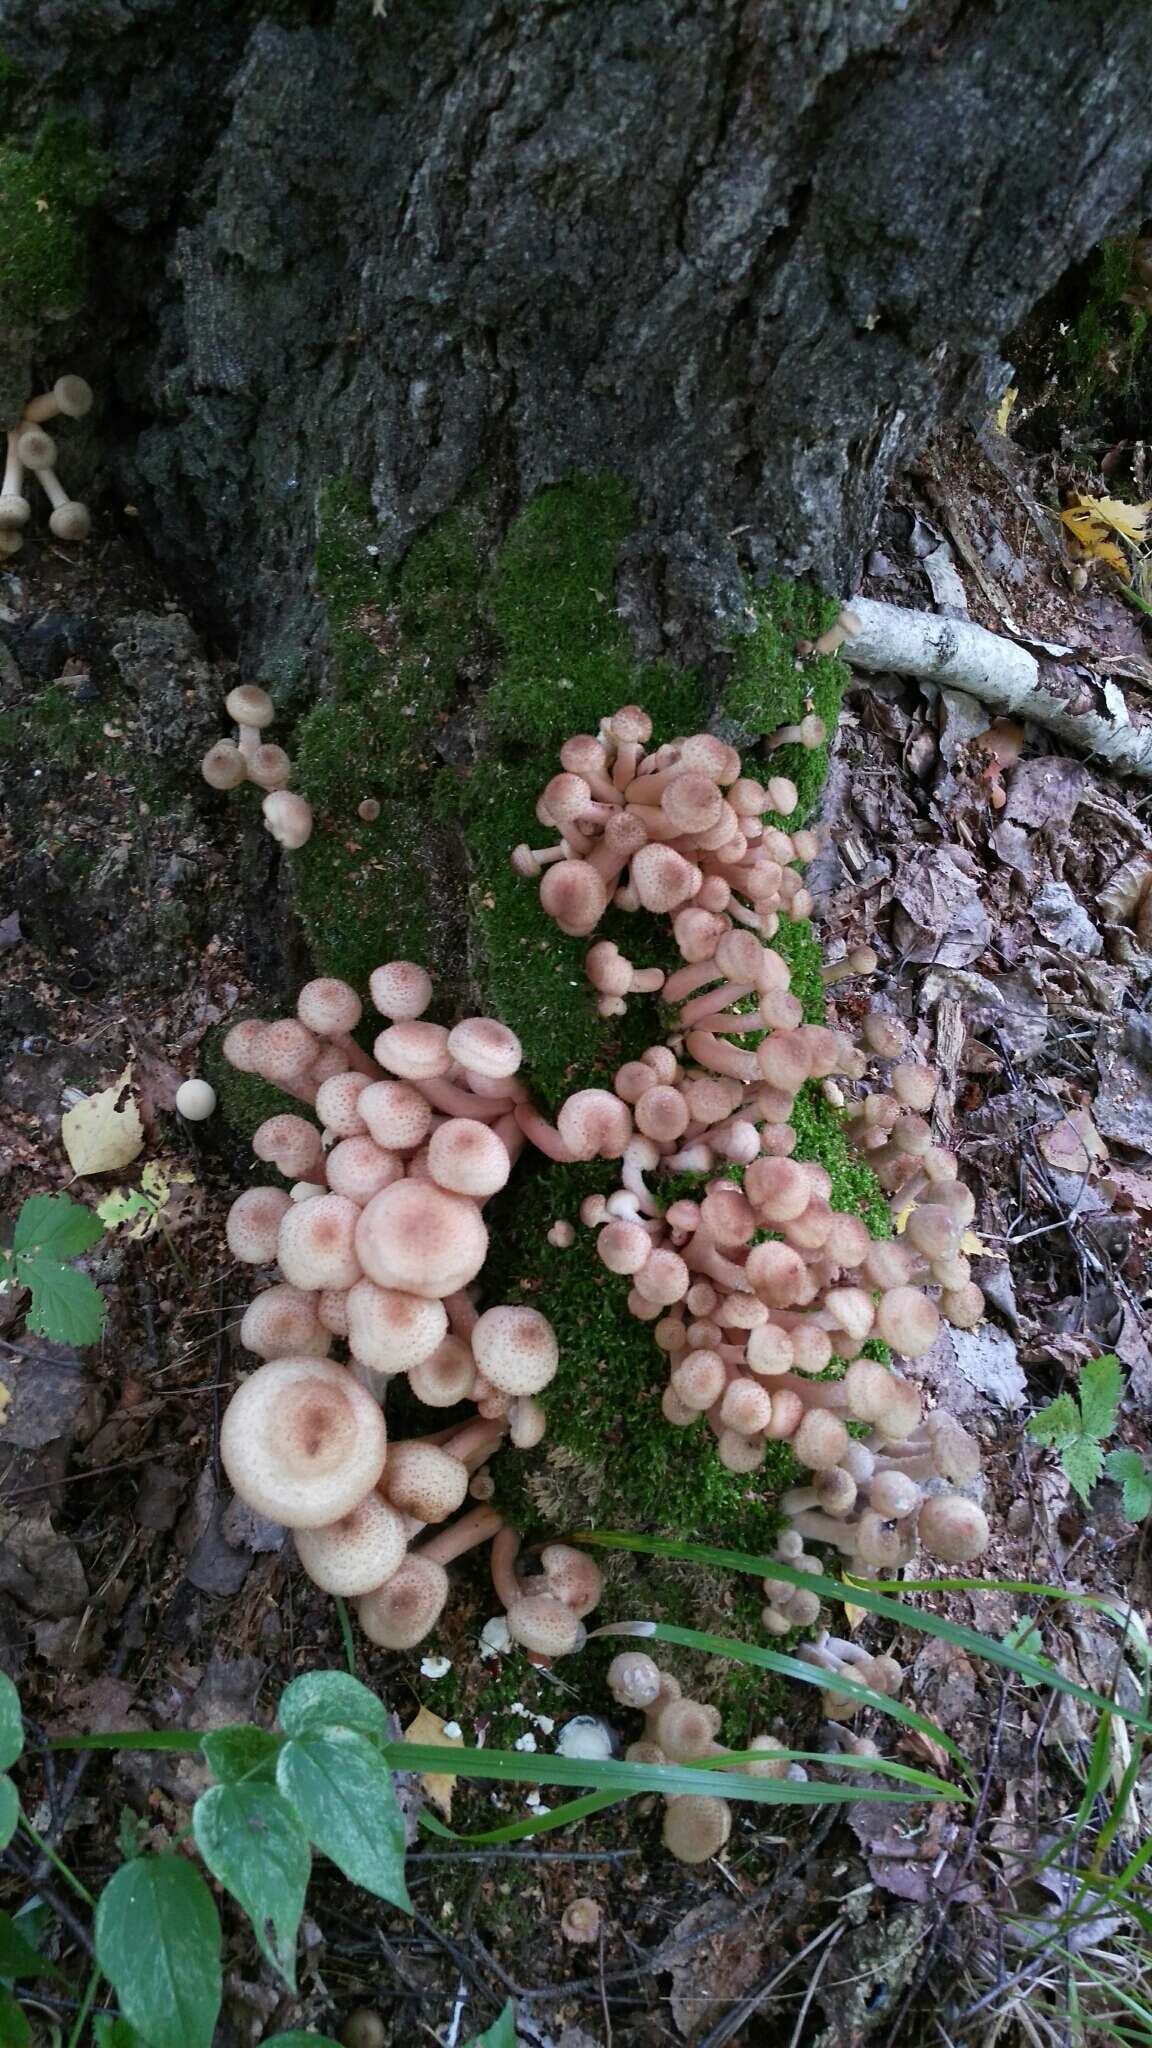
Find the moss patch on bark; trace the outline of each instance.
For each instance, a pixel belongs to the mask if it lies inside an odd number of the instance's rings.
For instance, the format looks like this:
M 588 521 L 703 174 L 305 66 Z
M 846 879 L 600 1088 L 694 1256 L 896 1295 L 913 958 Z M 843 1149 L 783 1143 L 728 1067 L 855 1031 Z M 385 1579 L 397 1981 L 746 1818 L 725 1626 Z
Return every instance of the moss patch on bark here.
M 73 312 L 83 303 L 86 285 L 86 235 L 80 214 L 99 199 L 105 178 L 101 160 L 90 144 L 86 122 L 76 117 L 54 117 L 44 123 L 30 148 L 0 147 L 0 317 L 16 323 Z

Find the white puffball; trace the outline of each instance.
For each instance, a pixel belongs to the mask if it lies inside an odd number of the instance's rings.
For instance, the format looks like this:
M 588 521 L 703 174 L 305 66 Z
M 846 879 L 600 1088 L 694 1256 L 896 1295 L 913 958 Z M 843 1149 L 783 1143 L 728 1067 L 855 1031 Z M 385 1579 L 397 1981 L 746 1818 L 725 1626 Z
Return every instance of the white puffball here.
M 217 1095 L 215 1089 L 207 1082 L 198 1078 L 191 1078 L 180 1084 L 175 1097 L 175 1109 L 185 1120 L 197 1122 L 205 1120 L 213 1114 L 217 1105 Z
M 565 1757 L 587 1760 L 602 1760 L 613 1757 L 615 1744 L 614 1732 L 606 1722 L 591 1716 L 576 1716 L 565 1723 L 557 1741 L 557 1753 Z

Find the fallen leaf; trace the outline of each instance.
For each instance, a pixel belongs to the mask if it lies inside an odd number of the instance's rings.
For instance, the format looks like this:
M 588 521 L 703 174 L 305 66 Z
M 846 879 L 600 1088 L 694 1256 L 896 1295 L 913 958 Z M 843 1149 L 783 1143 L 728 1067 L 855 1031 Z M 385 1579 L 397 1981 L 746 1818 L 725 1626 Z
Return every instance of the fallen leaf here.
M 1081 555 L 1104 562 L 1126 581 L 1131 581 L 1131 570 L 1127 557 L 1110 535 L 1117 534 L 1131 545 L 1139 545 L 1144 538 L 1151 502 L 1132 506 L 1114 498 L 1100 498 L 1076 492 L 1070 494 L 1070 502 L 1061 512 L 1062 523 Z
M 7 1421 L 7 1410 L 12 1397 L 11 1390 L 6 1383 L 0 1380 L 0 1428 Z
M 403 1740 L 413 1743 L 464 1748 L 463 1738 L 461 1734 L 446 1735 L 446 1723 L 428 1708 L 422 1706 L 414 1719 L 403 1731 Z M 422 1786 L 428 1798 L 439 1810 L 445 1819 L 450 1819 L 453 1795 L 457 1781 L 455 1774 L 439 1773 L 423 1773 Z
M 1012 384 L 1006 390 L 994 414 L 994 423 L 998 432 L 1007 436 L 1010 416 L 1018 398 L 1018 387 Z
M 1079 503 L 1096 523 L 1109 528 L 1134 545 L 1140 544 L 1145 539 L 1148 515 L 1152 508 L 1152 501 L 1131 505 L 1115 498 L 1080 495 Z
M 132 1066 L 130 1061 L 117 1080 L 106 1089 L 79 1101 L 61 1119 L 61 1134 L 64 1148 L 75 1173 L 85 1176 L 118 1170 L 137 1157 L 144 1145 L 144 1134 L 138 1107 L 131 1092 Z
M 1050 1129 L 1040 1132 L 1037 1137 L 1038 1148 L 1048 1163 L 1062 1172 L 1075 1175 L 1087 1175 L 1094 1160 L 1106 1158 L 1109 1152 L 1088 1110 L 1079 1109 L 1065 1114 Z

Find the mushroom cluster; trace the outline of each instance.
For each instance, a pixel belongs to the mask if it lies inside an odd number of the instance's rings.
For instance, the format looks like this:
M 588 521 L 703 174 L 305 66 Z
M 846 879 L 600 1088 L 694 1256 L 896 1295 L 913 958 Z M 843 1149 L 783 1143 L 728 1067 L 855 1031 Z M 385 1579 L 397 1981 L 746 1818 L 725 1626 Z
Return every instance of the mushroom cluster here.
M 289 789 L 293 765 L 285 750 L 262 736 L 276 714 L 270 695 L 257 685 L 243 684 L 231 690 L 225 700 L 225 710 L 237 728 L 236 738 L 217 741 L 202 759 L 201 774 L 212 788 L 222 791 L 232 790 L 248 780 L 266 792 L 261 808 L 266 828 L 283 847 L 294 851 L 305 844 L 313 831 L 313 813 L 307 799 Z
M 70 498 L 56 474 L 57 444 L 42 424 L 59 416 L 80 419 L 90 411 L 93 401 L 92 389 L 83 378 L 71 374 L 60 377 L 50 391 L 30 399 L 21 418 L 7 433 L 6 463 L 0 494 L 0 556 L 12 556 L 22 547 L 22 530 L 31 518 L 31 506 L 25 490 L 25 476 L 34 476 L 50 502 L 49 529 L 57 539 L 81 542 L 89 537 L 91 522 L 87 506 Z
M 727 1752 L 717 1739 L 722 1721 L 717 1709 L 683 1694 L 680 1683 L 644 1653 L 628 1649 L 614 1658 L 607 1672 L 607 1688 L 618 1705 L 644 1713 L 643 1735 L 625 1749 L 626 1760 L 650 1765 L 689 1764 Z M 727 1798 L 690 1794 L 666 1799 L 663 1832 L 664 1845 L 677 1860 L 689 1864 L 703 1863 L 723 1849 L 731 1832 L 731 1805 Z M 807 1771 L 780 1754 L 784 1746 L 767 1734 L 754 1736 L 747 1747 L 764 1758 L 734 1763 L 731 1768 L 750 1776 L 807 1779 Z
M 683 1429 L 706 1417 L 727 1468 L 747 1474 L 762 1465 L 769 1441 L 786 1442 L 818 1479 L 822 1520 L 836 1522 L 842 1548 L 875 1566 L 906 1561 L 918 1540 L 949 1563 L 977 1556 L 989 1540 L 986 1520 L 971 1500 L 940 1488 L 970 1483 L 980 1464 L 970 1438 L 965 1456 L 925 1464 L 923 1403 L 913 1383 L 862 1353 L 875 1341 L 907 1360 L 929 1351 L 944 1319 L 968 1328 L 984 1309 L 960 1245 L 975 1208 L 954 1154 L 933 1143 L 934 1070 L 911 1056 L 903 1025 L 878 1011 L 866 1018 L 859 1046 L 843 1032 L 805 1022 L 785 958 L 769 944 L 784 916 L 809 907 L 799 874 L 785 863 L 813 852 L 813 835 L 762 824 L 762 812 L 794 808 L 794 789 L 745 779 L 736 752 L 706 733 L 643 754 L 652 723 L 630 706 L 560 750 L 565 771 L 545 788 L 541 816 L 564 831 L 560 846 L 533 853 L 544 905 L 568 933 L 591 932 L 616 882 L 616 903 L 667 912 L 682 964 L 659 979 L 662 1002 L 676 1012 L 670 1037 L 619 1068 L 611 1089 L 580 1089 L 562 1104 L 553 1127 L 526 1101 L 513 1111 L 524 1134 L 556 1161 L 620 1159 L 620 1185 L 611 1195 L 586 1197 L 580 1219 L 597 1230 L 597 1254 L 612 1273 L 629 1278 L 629 1311 L 648 1322 L 671 1367 L 662 1413 Z M 795 1098 L 812 1081 L 845 1113 L 845 1132 L 890 1195 L 904 1240 L 874 1240 L 861 1217 L 832 1207 L 832 1179 L 820 1164 L 793 1160 Z M 649 1178 L 661 1171 L 709 1174 L 697 1198 L 662 1203 Z M 605 942 L 587 956 L 602 1011 L 639 984 L 605 998 Z M 875 1452 L 853 1442 L 851 1424 L 873 1427 Z M 871 1060 L 883 1069 L 878 1086 L 847 1099 L 868 1075 Z M 817 1379 L 835 1359 L 849 1368 L 838 1381 Z M 527 874 L 530 856 L 517 848 L 512 865 Z M 875 968 L 871 952 L 854 967 Z
M 468 1291 L 483 1265 L 488 1241 L 482 1206 L 506 1181 L 524 1138 L 512 1113 L 525 1091 L 516 1077 L 522 1052 L 514 1035 L 492 1018 L 468 1018 L 450 1029 L 423 1019 L 433 988 L 422 967 L 391 961 L 371 974 L 372 1002 L 386 1021 L 369 1056 L 354 1038 L 362 1008 L 354 989 L 336 979 L 316 979 L 301 989 L 295 1019 L 238 1023 L 225 1037 L 223 1055 L 239 1071 L 258 1073 L 315 1110 L 317 1122 L 293 1113 L 272 1116 L 254 1133 L 254 1152 L 293 1183 L 290 1190 L 261 1186 L 241 1193 L 228 1214 L 228 1246 L 241 1263 L 279 1268 L 279 1280 L 252 1300 L 241 1325 L 241 1342 L 266 1362 L 241 1385 L 224 1418 L 220 1453 L 235 1492 L 257 1511 L 293 1529 L 302 1565 L 319 1586 L 360 1601 L 359 1618 L 370 1639 L 392 1648 L 411 1647 L 435 1624 L 447 1596 L 446 1564 L 503 1528 L 501 1516 L 482 1502 L 451 1523 L 472 1490 L 482 1497 L 481 1468 L 503 1438 L 528 1448 L 544 1435 L 544 1415 L 536 1398 L 556 1372 L 559 1351 L 548 1319 L 530 1306 L 496 1305 L 479 1314 Z M 420 1402 L 435 1410 L 474 1402 L 475 1417 L 424 1438 L 390 1443 L 381 1408 L 390 1382 L 403 1374 Z M 428 1541 L 412 1546 L 423 1528 L 444 1524 Z M 337 1341 L 347 1346 L 347 1364 L 330 1356 Z
M 494 1538 L 491 1551 L 491 1570 L 494 1587 L 503 1604 L 509 1637 L 528 1651 L 532 1660 L 545 1663 L 583 1648 L 586 1637 L 584 1619 L 600 1602 L 604 1580 L 598 1566 L 587 1554 L 562 1543 L 545 1544 L 540 1557 L 541 1573 L 531 1578 L 519 1576 L 515 1567 L 521 1541 L 519 1532 L 506 1524 Z

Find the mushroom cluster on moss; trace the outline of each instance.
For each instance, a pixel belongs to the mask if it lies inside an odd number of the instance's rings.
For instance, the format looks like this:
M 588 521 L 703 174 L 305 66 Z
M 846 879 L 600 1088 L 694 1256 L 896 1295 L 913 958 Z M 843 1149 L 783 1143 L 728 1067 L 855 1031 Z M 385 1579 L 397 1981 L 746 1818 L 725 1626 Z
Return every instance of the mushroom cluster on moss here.
M 92 388 L 79 376 L 68 374 L 61 376 L 50 391 L 29 399 L 20 420 L 8 431 L 5 468 L 0 493 L 0 556 L 12 556 L 22 547 L 22 530 L 31 519 L 31 504 L 25 489 L 27 477 L 34 477 L 50 502 L 49 529 L 55 538 L 68 541 L 86 541 L 92 525 L 87 506 L 69 496 L 56 474 L 57 443 L 44 429 L 43 422 L 60 416 L 78 419 L 89 413 L 93 402 Z
M 567 933 L 591 932 L 608 902 L 668 914 L 680 966 L 644 973 L 674 1017 L 669 1037 L 618 1068 L 611 1088 L 580 1088 L 562 1104 L 552 1126 L 526 1101 L 513 1111 L 525 1135 L 556 1161 L 619 1159 L 621 1184 L 610 1196 L 588 1196 L 580 1210 L 608 1270 L 629 1280 L 628 1310 L 650 1323 L 671 1370 L 662 1405 L 667 1422 L 686 1429 L 706 1418 L 727 1468 L 749 1474 L 763 1463 L 769 1442 L 787 1442 L 820 1487 L 821 1520 L 807 1534 L 835 1521 L 841 1549 L 875 1567 L 907 1561 L 918 1541 L 949 1563 L 975 1557 L 989 1540 L 982 1511 L 955 1488 L 977 1477 L 978 1454 L 931 1468 L 922 1458 L 896 1473 L 903 1441 L 923 1441 L 923 1402 L 913 1382 L 862 1354 L 876 1341 L 906 1360 L 929 1351 L 944 1319 L 969 1328 L 984 1312 L 961 1242 L 975 1208 L 954 1154 L 935 1144 L 929 1119 L 937 1084 L 933 1068 L 913 1058 L 899 1020 L 875 1012 L 866 1019 L 859 1045 L 844 1032 L 805 1022 L 786 958 L 770 944 L 785 916 L 806 912 L 810 901 L 792 861 L 811 857 L 813 834 L 784 832 L 763 817 L 795 808 L 793 787 L 746 779 L 737 752 L 707 733 L 645 751 L 652 721 L 632 705 L 560 749 L 564 772 L 545 787 L 539 815 L 564 833 L 560 846 L 511 856 L 519 873 L 542 868 L 541 902 Z M 795 1098 L 813 1080 L 843 1109 L 845 1135 L 874 1171 L 904 1226 L 903 1241 L 874 1240 L 861 1217 L 832 1207 L 832 1179 L 821 1164 L 793 1160 Z M 627 985 L 616 949 L 597 942 L 587 959 L 600 1007 L 622 1007 Z M 660 1200 L 659 1172 L 708 1174 L 697 1199 Z M 851 1424 L 872 1425 L 874 1449 L 853 1442 Z M 849 1368 L 839 1381 L 817 1379 L 835 1360 Z M 876 967 L 872 953 L 853 957 L 853 972 Z
M 543 1436 L 544 1416 L 536 1398 L 557 1371 L 558 1345 L 547 1318 L 532 1307 L 497 1304 L 480 1313 L 469 1294 L 488 1250 L 483 1204 L 505 1184 L 524 1138 L 512 1112 L 525 1093 L 517 1075 L 522 1053 L 514 1035 L 493 1018 L 468 1018 L 451 1028 L 424 1020 L 433 987 L 422 967 L 394 960 L 371 974 L 371 997 L 385 1024 L 368 1055 L 354 1037 L 363 1009 L 353 988 L 335 979 L 318 978 L 301 989 L 295 1018 L 238 1023 L 224 1039 L 224 1056 L 237 1070 L 258 1074 L 314 1109 L 317 1122 L 292 1112 L 272 1116 L 254 1134 L 253 1151 L 293 1185 L 250 1187 L 232 1204 L 227 1223 L 228 1246 L 241 1263 L 278 1267 L 279 1280 L 252 1300 L 241 1325 L 241 1343 L 266 1361 L 240 1388 L 226 1414 L 220 1448 L 232 1486 L 250 1506 L 293 1529 L 302 1565 L 320 1587 L 360 1601 L 359 1618 L 369 1638 L 392 1649 L 413 1646 L 436 1624 L 447 1594 L 446 1564 L 503 1529 L 502 1517 L 481 1503 L 454 1522 L 488 1457 L 504 1439 L 526 1448 Z M 431 1410 L 475 1403 L 475 1418 L 419 1439 L 390 1442 L 381 1410 L 390 1382 L 401 1376 Z M 418 1545 L 412 1540 L 431 1524 L 438 1533 Z M 337 1343 L 347 1348 L 346 1364 L 330 1356 Z
M 214 789 L 228 792 L 248 780 L 266 792 L 261 809 L 266 829 L 287 850 L 298 850 L 311 836 L 314 818 L 308 800 L 289 789 L 293 764 L 284 749 L 262 737 L 276 714 L 271 696 L 257 685 L 242 684 L 229 691 L 224 708 L 236 727 L 236 738 L 217 741 L 203 758 L 200 769 L 205 781 Z

